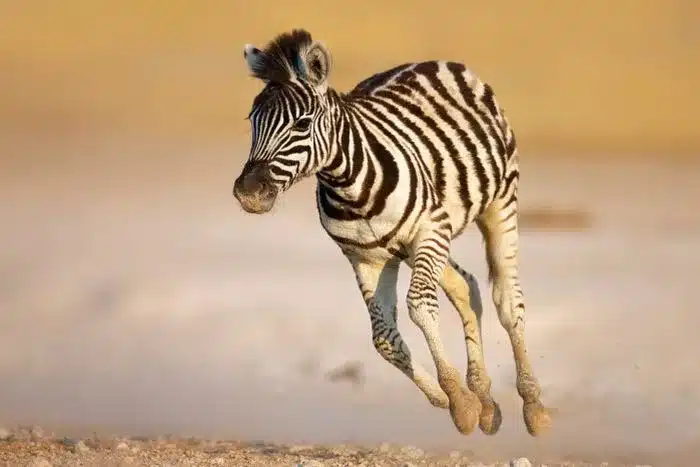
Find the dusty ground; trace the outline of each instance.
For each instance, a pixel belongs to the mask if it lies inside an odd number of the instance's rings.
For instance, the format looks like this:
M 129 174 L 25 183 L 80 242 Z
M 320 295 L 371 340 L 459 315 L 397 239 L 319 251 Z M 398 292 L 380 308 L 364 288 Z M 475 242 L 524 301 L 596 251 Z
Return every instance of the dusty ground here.
M 284 445 L 259 442 L 218 441 L 193 438 L 181 439 L 166 437 L 151 439 L 141 437 L 125 438 L 112 437 L 108 438 L 93 437 L 85 439 L 46 437 L 42 434 L 35 436 L 36 429 L 19 430 L 18 438 L 12 438 L 0 444 L 0 461 L 6 465 L 49 466 L 94 465 L 121 466 L 150 465 L 170 465 L 209 466 L 214 465 L 249 466 L 306 466 L 310 467 L 335 466 L 384 466 L 401 465 L 406 467 L 424 465 L 438 466 L 485 465 L 471 458 L 471 453 L 454 450 L 450 452 L 427 452 L 415 446 L 400 446 L 384 443 L 375 447 L 365 447 L 345 445 Z M 511 465 L 522 467 L 529 466 L 527 458 L 518 458 L 508 462 L 489 465 Z M 565 463 L 572 466 L 577 464 Z
M 405 378 L 376 355 L 371 344 L 368 319 L 348 265 L 317 225 L 311 183 L 300 184 L 269 217 L 245 216 L 230 197 L 231 183 L 239 169 L 242 150 L 233 142 L 205 145 L 80 138 L 58 142 L 42 138 L 17 142 L 0 138 L 2 153 L 18 157 L 4 159 L 0 201 L 0 425 L 9 431 L 0 445 L 0 463 L 42 465 L 116 465 L 129 459 L 138 465 L 193 465 L 186 462 L 216 465 L 292 465 L 313 460 L 329 465 L 427 465 L 428 455 L 441 455 L 445 465 L 504 462 L 524 455 L 535 463 L 572 461 L 614 465 L 697 465 L 700 454 L 700 379 L 696 278 L 700 276 L 700 212 L 689 200 L 697 198 L 698 164 L 689 160 L 671 165 L 642 159 L 635 161 L 525 158 L 523 200 L 528 211 L 522 242 L 522 274 L 528 306 L 528 343 L 544 391 L 544 401 L 559 410 L 551 436 L 537 441 L 528 437 L 522 424 L 510 349 L 494 315 L 486 283 L 482 284 L 486 305 L 484 329 L 486 358 L 496 397 L 504 411 L 504 425 L 496 437 L 457 435 L 446 412 L 433 409 Z M 478 236 L 473 230 L 455 245 L 455 257 L 484 281 L 485 266 Z M 443 337 L 454 362 L 463 368 L 466 360 L 457 317 L 443 297 Z M 413 325 L 404 317 L 400 324 L 420 361 L 429 362 L 429 355 Z M 21 425 L 44 427 L 42 437 L 16 428 Z M 550 217 L 550 208 L 575 213 Z M 406 287 L 405 270 L 399 287 Z

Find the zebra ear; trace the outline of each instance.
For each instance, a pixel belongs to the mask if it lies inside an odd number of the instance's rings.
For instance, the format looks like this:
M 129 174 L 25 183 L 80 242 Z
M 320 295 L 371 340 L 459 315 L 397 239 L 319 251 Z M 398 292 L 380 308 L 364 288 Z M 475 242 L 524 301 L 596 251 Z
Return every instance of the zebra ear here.
M 244 47 L 244 58 L 252 75 L 261 79 L 266 80 L 266 71 L 267 57 L 263 51 L 250 44 L 246 44 Z
M 323 44 L 319 42 L 314 42 L 309 46 L 304 55 L 304 62 L 305 76 L 308 81 L 318 87 L 325 86 L 327 81 L 331 66 L 331 57 L 329 52 Z

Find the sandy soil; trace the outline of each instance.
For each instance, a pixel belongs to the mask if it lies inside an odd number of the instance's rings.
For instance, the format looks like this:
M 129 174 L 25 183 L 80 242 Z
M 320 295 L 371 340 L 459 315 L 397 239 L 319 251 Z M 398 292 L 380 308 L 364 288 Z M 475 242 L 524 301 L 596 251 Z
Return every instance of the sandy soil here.
M 271 216 L 245 216 L 229 194 L 243 154 L 236 144 L 174 145 L 104 139 L 56 143 L 38 139 L 11 145 L 3 138 L 3 154 L 11 153 L 0 188 L 0 425 L 10 431 L 0 445 L 0 463 L 23 465 L 15 456 L 62 465 L 97 465 L 129 459 L 138 465 L 186 465 L 186 461 L 227 465 L 291 465 L 312 460 L 334 465 L 401 465 L 404 461 L 427 466 L 429 454 L 441 455 L 445 465 L 472 462 L 504 462 L 523 455 L 538 463 L 568 460 L 596 464 L 696 465 L 700 454 L 700 340 L 696 339 L 700 319 L 693 300 L 700 271 L 700 212 L 689 200 L 697 198 L 698 165 L 670 166 L 643 159 L 631 162 L 525 159 L 522 201 L 531 214 L 522 235 L 522 273 L 528 308 L 528 344 L 544 389 L 544 401 L 559 411 L 552 434 L 543 439 L 530 439 L 522 424 L 510 348 L 493 312 L 485 282 L 485 352 L 495 394 L 504 411 L 504 425 L 496 437 L 457 435 L 446 412 L 433 409 L 407 379 L 376 356 L 370 340 L 369 322 L 348 265 L 317 225 L 311 183 L 304 182 L 289 194 Z M 483 281 L 486 276 L 479 236 L 471 230 L 455 246 L 455 257 Z M 466 360 L 457 316 L 442 296 L 444 340 L 454 362 L 463 368 Z M 410 321 L 403 316 L 400 324 L 420 361 L 430 363 L 428 352 Z M 575 212 L 553 228 L 544 208 Z M 44 427 L 43 436 L 21 435 L 20 425 Z M 350 364 L 346 377 L 328 373 Z M 304 450 L 300 444 L 335 446 Z M 406 288 L 406 270 L 399 287 Z

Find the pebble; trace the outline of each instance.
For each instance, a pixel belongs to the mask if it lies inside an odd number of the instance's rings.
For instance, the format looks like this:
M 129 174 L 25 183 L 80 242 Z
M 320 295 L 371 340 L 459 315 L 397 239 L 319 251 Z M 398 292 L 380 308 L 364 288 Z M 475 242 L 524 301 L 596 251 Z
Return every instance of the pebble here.
M 41 427 L 37 426 L 32 426 L 30 429 L 30 433 L 29 433 L 31 441 L 36 441 L 40 440 L 44 438 L 45 434 L 44 430 Z
M 61 441 L 64 446 L 71 448 L 75 452 L 87 452 L 91 450 L 84 441 L 70 438 L 65 438 Z
M 425 454 L 423 450 L 414 446 L 406 446 L 402 447 L 400 451 L 402 455 L 414 459 L 416 459 L 420 457 L 423 457 Z
M 80 440 L 74 447 L 74 451 L 77 452 L 86 452 L 90 451 L 90 449 L 84 441 Z
M 129 447 L 127 443 L 125 442 L 121 442 L 117 444 L 116 449 L 119 450 L 127 450 Z
M 532 467 L 532 465 L 528 458 L 523 457 L 521 458 L 514 459 L 510 461 L 510 467 Z

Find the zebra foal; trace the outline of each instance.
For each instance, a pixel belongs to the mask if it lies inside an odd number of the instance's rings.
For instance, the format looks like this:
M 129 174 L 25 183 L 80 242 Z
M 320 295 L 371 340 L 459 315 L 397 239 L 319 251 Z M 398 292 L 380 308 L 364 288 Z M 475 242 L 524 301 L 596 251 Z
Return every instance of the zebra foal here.
M 380 355 L 411 379 L 435 407 L 448 408 L 456 428 L 466 435 L 473 431 L 477 423 L 485 434 L 496 434 L 502 422 L 500 408 L 491 395 L 491 382 L 484 363 L 481 338 L 481 301 L 477 281 L 450 257 L 450 243 L 475 221 L 484 238 L 493 299 L 501 323 L 510 337 L 517 373 L 516 387 L 523 400 L 523 417 L 529 433 L 535 437 L 550 426 L 549 412 L 540 401 L 540 388 L 527 355 L 524 333 L 524 306 L 518 271 L 518 159 L 514 134 L 490 87 L 459 63 L 438 61 L 405 64 L 371 76 L 346 93 L 339 93 L 327 85 L 332 60 L 326 48 L 302 28 L 276 36 L 263 50 L 247 44 L 243 54 L 252 75 L 265 83 L 251 107 L 252 142 L 249 157 L 234 184 L 233 194 L 246 212 L 262 214 L 271 210 L 278 196 L 303 177 L 317 176 L 316 199 L 321 225 L 349 260 L 369 313 L 374 346 Z M 436 366 L 437 381 L 415 360 L 397 328 L 397 275 L 402 261 L 412 269 L 406 301 L 410 318 L 422 331 Z M 441 287 L 459 313 L 463 326 L 468 357 L 466 385 L 461 383 L 460 373 L 449 361 L 439 335 L 437 287 Z

